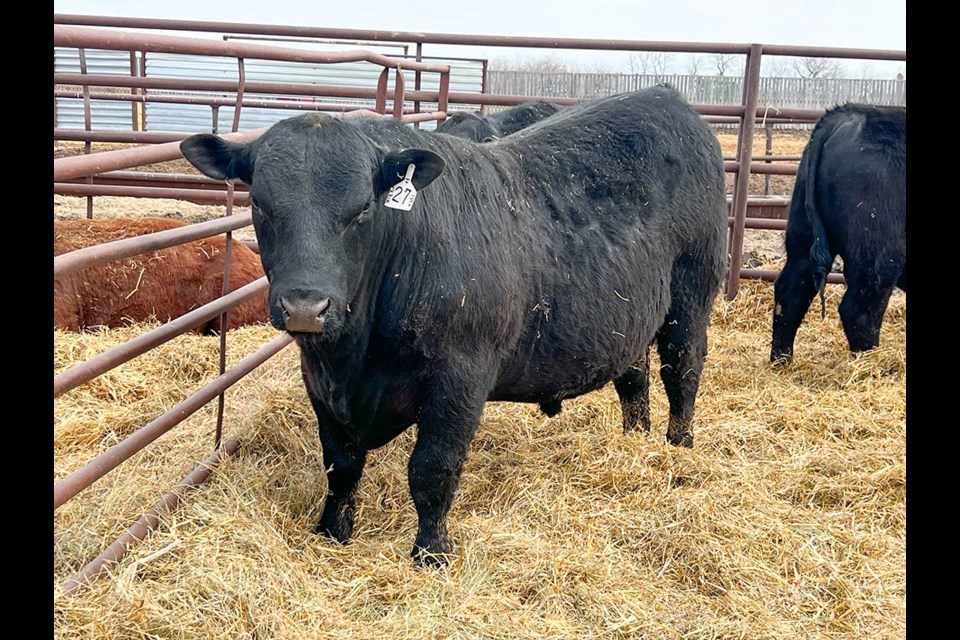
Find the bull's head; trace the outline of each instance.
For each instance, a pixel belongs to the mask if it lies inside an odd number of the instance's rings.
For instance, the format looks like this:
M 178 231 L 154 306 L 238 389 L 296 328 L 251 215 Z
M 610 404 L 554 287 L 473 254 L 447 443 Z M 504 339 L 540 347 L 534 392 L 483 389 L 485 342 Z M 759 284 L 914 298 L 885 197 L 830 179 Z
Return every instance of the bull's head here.
M 499 138 L 499 132 L 493 124 L 485 118 L 471 113 L 458 113 L 453 115 L 442 124 L 437 127 L 435 131 L 456 137 L 480 143 L 490 142 Z
M 385 240 L 384 219 L 404 214 L 384 207 L 386 193 L 404 177 L 410 164 L 416 165 L 411 182 L 420 191 L 443 173 L 444 160 L 434 152 L 422 149 L 388 150 L 345 121 L 312 113 L 279 122 L 252 143 L 234 143 L 209 134 L 193 135 L 182 142 L 180 148 L 186 159 L 205 175 L 218 180 L 239 179 L 250 185 L 253 220 L 263 265 L 270 284 L 270 318 L 274 327 L 294 333 L 321 334 L 324 340 L 335 340 L 341 331 L 352 302 L 361 297 L 376 269 Z

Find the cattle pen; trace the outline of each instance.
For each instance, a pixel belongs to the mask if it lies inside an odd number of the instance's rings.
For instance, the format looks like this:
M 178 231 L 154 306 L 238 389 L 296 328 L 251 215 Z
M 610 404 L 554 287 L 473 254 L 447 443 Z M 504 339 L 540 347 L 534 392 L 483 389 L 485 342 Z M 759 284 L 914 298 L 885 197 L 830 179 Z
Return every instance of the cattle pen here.
M 824 528 L 844 527 L 842 505 L 863 504 L 841 537 L 869 557 L 899 557 L 877 530 L 904 524 L 901 427 L 885 436 L 883 427 L 902 423 L 904 349 L 884 347 L 855 361 L 838 361 L 839 334 L 817 344 L 826 361 L 791 371 L 788 398 L 799 414 L 769 416 L 776 435 L 797 446 L 800 462 L 783 470 L 794 482 L 782 492 L 784 524 L 763 516 L 752 533 L 757 548 L 721 549 L 702 532 L 746 527 L 750 518 L 735 495 L 758 478 L 755 461 L 784 452 L 757 419 L 709 442 L 727 455 L 716 468 L 706 453 L 673 456 L 663 444 L 633 444 L 616 454 L 604 450 L 602 434 L 576 435 L 573 425 L 593 419 L 610 428 L 615 401 L 605 396 L 599 409 L 580 399 L 546 430 L 530 432 L 542 419 L 525 410 L 519 422 L 526 435 L 516 451 L 504 444 L 518 418 L 495 406 L 488 411 L 493 428 L 480 446 L 471 474 L 500 474 L 503 463 L 516 473 L 518 450 L 543 463 L 570 463 L 569 475 L 558 485 L 532 471 L 522 472 L 530 489 L 486 487 L 523 502 L 535 518 L 584 536 L 573 548 L 525 524 L 508 533 L 494 531 L 476 512 L 459 575 L 478 580 L 497 571 L 498 560 L 542 548 L 527 573 L 513 571 L 500 592 L 457 590 L 449 577 L 431 584 L 405 567 L 395 540 L 378 547 L 360 540 L 345 551 L 318 545 L 294 527 L 317 515 L 323 467 L 302 433 L 310 418 L 289 406 L 308 402 L 290 387 L 298 368 L 290 337 L 265 327 L 222 331 L 218 340 L 188 335 L 190 328 L 217 316 L 229 328 L 229 309 L 267 289 L 265 278 L 223 296 L 170 322 L 57 340 L 54 401 L 70 400 L 73 414 L 133 402 L 92 434 L 71 426 L 56 451 L 55 556 L 78 536 L 75 555 L 55 559 L 55 595 L 61 628 L 115 636 L 125 619 L 142 634 L 178 635 L 160 612 L 177 612 L 177 598 L 203 609 L 195 594 L 150 596 L 149 585 L 162 583 L 183 551 L 171 523 L 198 533 L 217 518 L 195 508 L 180 522 L 172 517 L 187 491 L 200 486 L 231 458 L 254 475 L 219 489 L 246 524 L 256 518 L 246 495 L 277 498 L 278 521 L 249 535 L 279 536 L 286 554 L 311 557 L 304 575 L 316 575 L 318 563 L 338 567 L 320 579 L 330 593 L 295 581 L 286 592 L 297 613 L 271 617 L 252 593 L 234 592 L 214 628 L 226 635 L 286 635 L 311 611 L 337 608 L 330 599 L 337 590 L 361 599 L 352 610 L 363 619 L 390 618 L 392 632 L 409 637 L 442 637 L 434 625 L 443 611 L 416 601 L 429 615 L 414 624 L 397 617 L 405 599 L 396 586 L 408 581 L 448 606 L 463 597 L 463 636 L 518 637 L 494 628 L 546 602 L 552 612 L 537 618 L 545 635 L 632 637 L 654 627 L 656 637 L 712 637 L 793 635 L 811 631 L 831 637 L 854 631 L 895 638 L 905 624 L 899 602 L 902 576 L 860 582 L 820 561 L 831 554 L 862 577 L 876 569 L 860 557 L 832 547 L 822 531 L 789 510 L 814 506 Z M 101 196 L 171 200 L 223 207 L 223 216 L 181 228 L 79 250 L 54 258 L 54 279 L 97 265 L 224 233 L 229 267 L 231 245 L 251 224 L 245 185 L 148 167 L 182 159 L 178 144 L 193 131 L 144 130 L 151 105 L 181 104 L 209 110 L 212 131 L 228 116 L 230 140 L 253 140 L 264 128 L 243 129 L 244 110 L 340 112 L 346 117 L 392 117 L 408 123 L 441 122 L 462 105 L 507 106 L 538 99 L 569 105 L 575 99 L 459 91 L 451 83 L 451 62 L 425 56 L 428 45 L 712 53 L 745 57 L 741 104 L 693 106 L 709 121 L 738 124 L 736 149 L 724 164 L 734 183 L 729 201 L 727 295 L 714 320 L 719 329 L 741 330 L 766 319 L 775 269 L 742 267 L 746 229 L 783 231 L 788 198 L 750 195 L 750 175 L 795 175 L 797 156 L 754 154 L 754 132 L 762 125 L 815 122 L 824 111 L 757 104 L 762 55 L 906 61 L 906 52 L 751 44 L 592 40 L 415 33 L 68 15 L 54 15 L 54 46 L 77 51 L 79 72 L 54 71 L 54 140 L 82 142 L 84 154 L 55 159 L 54 194 L 86 198 L 86 217 L 94 217 Z M 621 595 L 591 596 L 591 589 L 623 589 L 600 564 L 580 565 L 572 556 L 596 544 L 605 563 L 613 562 L 641 542 L 654 550 L 648 572 L 679 584 L 681 595 L 668 596 L 674 606 L 685 606 L 683 592 L 710 612 L 710 633 L 696 634 L 697 621 L 675 612 L 656 623 L 656 609 L 632 610 Z M 309 67 L 363 63 L 374 69 L 375 87 L 339 86 L 247 79 L 247 68 L 257 59 Z M 732 397 L 707 399 L 705 417 L 720 425 L 735 422 L 722 411 L 746 411 L 780 391 L 769 372 L 740 360 L 741 370 L 721 369 L 712 379 L 729 379 Z M 783 594 L 778 606 L 797 617 L 778 621 L 749 599 L 762 597 L 735 573 L 753 553 L 772 557 L 751 565 L 758 575 L 776 565 L 774 582 L 788 584 L 790 572 L 811 571 L 811 598 L 802 590 Z M 149 73 L 151 55 L 227 58 L 233 67 L 229 79 L 168 77 Z M 859 436 L 884 444 L 876 460 L 845 445 L 842 454 L 813 445 L 801 411 L 814 411 L 818 393 L 836 425 L 827 437 L 848 443 Z M 381 456 L 366 501 L 393 504 L 402 494 L 402 457 L 396 446 Z M 309 51 L 268 37 L 413 44 L 415 56 L 394 56 L 367 50 Z M 572 522 L 573 512 L 599 507 L 578 498 L 551 514 L 544 505 L 588 484 L 601 493 L 603 527 L 620 522 L 620 530 L 601 534 L 590 522 Z M 630 523 L 604 499 L 633 493 L 636 500 L 670 504 L 675 516 L 657 511 L 652 522 Z M 107 591 L 105 572 L 122 596 L 100 623 L 66 602 Z M 183 453 L 168 449 L 150 461 L 149 445 L 163 436 L 179 438 L 176 427 L 194 415 L 206 416 Z M 159 382 L 175 380 L 177 399 L 142 400 L 149 380 L 123 380 L 134 358 Z M 739 519 L 709 519 L 700 531 L 682 522 L 696 498 L 736 512 Z M 129 131 L 96 127 L 95 102 L 129 104 Z M 137 483 L 140 462 L 167 470 L 136 497 L 113 498 L 117 485 Z M 902 299 L 893 302 L 883 344 L 902 345 L 906 322 Z M 761 338 L 758 331 L 717 341 L 719 353 L 737 359 Z M 259 566 L 225 555 L 228 564 L 252 581 L 279 550 L 251 551 Z M 177 574 L 173 592 L 204 571 L 218 572 L 215 538 L 191 573 Z M 98 73 L 91 56 L 102 51 L 119 52 L 130 60 L 127 69 Z M 59 127 L 58 109 L 71 100 L 82 105 L 83 129 Z M 389 578 L 350 572 L 345 565 L 369 563 L 386 552 Z M 832 385 L 862 404 L 860 415 L 846 423 Z M 105 523 L 93 537 L 71 532 L 70 524 L 95 514 Z M 508 603 L 504 615 L 486 622 L 479 611 L 502 596 Z M 635 575 L 635 598 L 654 599 L 655 581 Z M 261 446 L 262 459 L 237 462 L 236 454 L 251 445 L 242 433 Z M 130 561 L 125 555 L 152 531 L 157 545 Z M 411 514 L 399 509 L 386 530 L 410 529 Z M 359 638 L 358 630 L 337 613 L 330 627 Z M 183 622 L 189 636 L 203 630 L 203 616 Z M 257 432 L 253 419 L 295 428 Z M 226 393 L 237 384 L 244 391 L 231 412 Z M 735 471 L 730 461 L 747 460 L 757 477 Z M 279 362 L 279 373 L 256 376 L 266 362 Z M 94 153 L 93 145 L 106 143 L 131 146 Z M 866 593 L 873 600 L 865 613 L 854 606 Z M 559 593 L 579 571 L 573 595 Z M 266 417 L 271 408 L 283 406 L 289 415 Z M 183 478 L 170 488 L 171 468 Z M 244 386 L 251 376 L 266 389 Z M 464 513 L 478 502 L 466 495 Z M 537 636 L 522 624 L 518 636 Z M 510 462 L 495 460 L 506 449 Z M 302 468 L 284 470 L 291 459 Z M 860 482 L 879 489 L 850 488 Z M 482 541 L 494 551 L 473 548 Z

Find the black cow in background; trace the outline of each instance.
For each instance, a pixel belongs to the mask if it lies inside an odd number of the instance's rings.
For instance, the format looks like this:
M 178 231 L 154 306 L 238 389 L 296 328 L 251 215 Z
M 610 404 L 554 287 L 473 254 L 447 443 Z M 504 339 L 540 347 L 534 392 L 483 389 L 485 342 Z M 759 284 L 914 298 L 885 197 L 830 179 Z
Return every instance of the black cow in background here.
M 435 129 L 434 131 L 478 142 L 486 142 L 515 133 L 558 112 L 563 107 L 542 101 L 534 101 L 509 108 L 490 116 L 483 116 L 471 113 L 456 113 Z
M 785 238 L 787 261 L 775 284 L 771 362 L 786 363 L 792 359 L 795 336 L 814 296 L 820 292 L 822 311 L 825 283 L 836 255 L 842 256 L 847 287 L 838 311 L 852 352 L 861 352 L 878 346 L 882 319 L 894 286 L 906 291 L 906 108 L 848 104 L 829 110 L 817 123 L 801 158 L 792 198 Z
M 707 325 L 724 269 L 727 220 L 723 163 L 718 141 L 704 121 L 674 89 L 654 88 L 580 104 L 515 136 L 484 144 L 414 130 L 391 119 L 342 119 L 311 113 L 279 122 L 253 142 L 239 145 L 208 134 L 189 137 L 180 146 L 188 161 L 217 180 L 239 178 L 251 185 L 253 220 L 270 289 L 271 323 L 292 335 L 300 347 L 303 378 L 318 421 L 330 492 L 317 530 L 345 543 L 353 531 L 357 487 L 368 451 L 384 445 L 415 422 L 419 429 L 409 464 L 409 484 L 420 522 L 412 554 L 418 562 L 443 563 L 451 549 L 446 522 L 467 453 L 487 400 L 548 403 L 579 396 L 614 381 L 623 409 L 625 430 L 649 426 L 647 353 L 655 339 L 670 408 L 667 438 L 674 445 L 692 446 L 694 405 L 707 347 Z
M 490 120 L 499 133 L 501 137 L 510 135 L 555 114 L 563 108 L 559 105 L 542 101 L 534 101 L 515 106 L 491 115 Z
M 441 133 L 479 143 L 489 142 L 499 138 L 500 134 L 488 118 L 472 113 L 455 113 L 448 118 L 433 131 L 437 133 Z

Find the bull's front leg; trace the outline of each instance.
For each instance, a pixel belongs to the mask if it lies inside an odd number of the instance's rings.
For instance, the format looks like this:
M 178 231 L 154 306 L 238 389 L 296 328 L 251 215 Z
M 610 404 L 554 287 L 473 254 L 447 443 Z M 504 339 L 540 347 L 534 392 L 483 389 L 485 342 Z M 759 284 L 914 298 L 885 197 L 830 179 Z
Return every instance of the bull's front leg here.
M 359 447 L 349 439 L 340 427 L 328 419 L 319 418 L 322 412 L 318 411 L 319 425 L 319 433 L 323 451 L 324 464 L 327 470 L 328 492 L 321 518 L 316 528 L 316 532 L 324 534 L 344 544 L 348 542 L 353 533 L 357 486 L 362 474 L 367 452 Z
M 445 565 L 452 548 L 447 529 L 447 517 L 452 505 L 470 443 L 478 427 L 484 404 L 492 383 L 468 375 L 464 370 L 473 367 L 464 367 L 459 371 L 445 371 L 433 385 L 419 418 L 417 440 L 409 462 L 409 486 L 419 519 L 417 537 L 411 554 L 416 564 L 430 566 Z
M 331 414 L 318 390 L 323 387 L 319 374 L 314 368 L 307 350 L 301 347 L 301 364 L 302 374 L 307 393 L 317 418 L 324 463 L 327 473 L 328 490 L 321 519 L 314 530 L 344 544 L 348 542 L 353 532 L 357 489 L 365 464 L 367 451 L 359 445 L 348 433 L 349 425 L 344 425 Z

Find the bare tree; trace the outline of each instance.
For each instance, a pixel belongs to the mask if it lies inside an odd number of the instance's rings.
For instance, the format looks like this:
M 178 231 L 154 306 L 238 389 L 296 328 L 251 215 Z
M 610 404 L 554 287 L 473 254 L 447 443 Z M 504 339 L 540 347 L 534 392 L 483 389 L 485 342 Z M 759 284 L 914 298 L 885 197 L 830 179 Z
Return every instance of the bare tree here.
M 845 74 L 842 63 L 835 59 L 811 57 L 804 57 L 795 59 L 793 66 L 795 71 L 802 77 L 807 78 L 843 78 Z
M 551 73 L 563 73 L 569 71 L 568 66 L 565 62 L 554 56 L 542 56 L 538 57 L 534 57 L 494 58 L 490 60 L 490 70 L 507 71 L 531 71 Z
M 700 71 L 704 66 L 704 58 L 699 54 L 689 54 L 686 63 L 686 70 L 689 75 L 698 76 Z
M 717 73 L 717 75 L 722 77 L 726 75 L 728 71 L 732 72 L 735 59 L 734 54 L 728 54 L 718 53 L 713 55 L 713 59 Z
M 790 60 L 781 56 L 763 56 L 762 61 L 761 75 L 768 77 L 795 77 L 796 73 Z
M 859 66 L 855 77 L 858 79 L 872 79 L 881 77 L 881 75 L 877 73 L 875 66 L 871 63 L 864 61 Z
M 569 71 L 573 72 L 592 73 L 616 73 L 617 69 L 612 69 L 609 65 L 598 61 L 591 61 L 593 62 L 580 63 L 569 65 Z
M 626 65 L 628 72 L 634 75 L 649 75 L 662 76 L 666 74 L 671 58 L 671 54 L 664 52 L 631 52 L 628 56 Z

